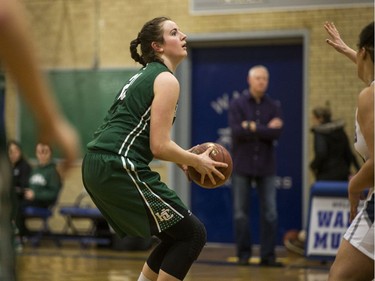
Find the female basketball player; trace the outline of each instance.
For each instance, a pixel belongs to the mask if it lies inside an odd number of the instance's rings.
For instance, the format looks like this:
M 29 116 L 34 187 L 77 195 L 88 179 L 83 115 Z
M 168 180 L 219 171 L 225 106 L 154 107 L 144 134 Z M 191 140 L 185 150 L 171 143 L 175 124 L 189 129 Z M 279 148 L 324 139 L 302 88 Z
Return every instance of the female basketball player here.
M 351 224 L 345 234 L 329 274 L 329 280 L 338 280 L 342 281 L 349 280 L 373 280 L 374 276 L 374 21 L 361 30 L 359 38 L 358 50 L 357 52 L 347 46 L 343 41 L 333 23 L 326 23 L 324 27 L 332 39 L 327 39 L 327 43 L 356 63 L 359 78 L 367 85 L 360 93 L 358 99 L 358 106 L 356 114 L 356 136 L 354 146 L 365 162 L 355 176 L 350 180 L 348 190 L 349 195 Z M 357 211 L 361 195 L 367 188 L 370 188 L 364 207 L 358 213 Z
M 179 91 L 179 83 L 173 74 L 179 64 L 187 55 L 186 35 L 180 31 L 176 23 L 165 17 L 160 17 L 147 22 L 134 40 L 130 44 L 131 57 L 144 66 L 124 86 L 118 94 L 103 123 L 96 132 L 92 141 L 87 145 L 88 151 L 83 162 L 83 182 L 92 199 L 116 232 L 121 236 L 125 235 L 146 237 L 155 234 L 162 242 L 152 251 L 143 268 L 138 281 L 183 280 L 189 269 L 200 253 L 206 241 L 206 233 L 203 225 L 184 205 L 173 190 L 160 180 L 159 174 L 150 169 L 149 164 L 153 158 L 174 162 L 186 171 L 188 165 L 200 171 L 203 180 L 207 175 L 214 184 L 214 174 L 223 179 L 225 177 L 216 168 L 227 167 L 227 164 L 214 161 L 209 157 L 210 149 L 199 156 L 183 149 L 171 140 L 170 132 L 176 113 Z M 141 54 L 136 50 L 139 44 Z

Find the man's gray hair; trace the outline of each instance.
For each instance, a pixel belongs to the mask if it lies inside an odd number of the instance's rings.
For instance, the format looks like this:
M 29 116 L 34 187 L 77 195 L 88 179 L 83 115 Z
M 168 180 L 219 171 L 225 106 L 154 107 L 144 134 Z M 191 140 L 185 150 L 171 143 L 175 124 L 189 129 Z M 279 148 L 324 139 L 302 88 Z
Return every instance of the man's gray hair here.
M 269 77 L 269 73 L 268 70 L 265 66 L 261 65 L 258 65 L 251 67 L 248 72 L 248 76 L 252 76 L 255 70 L 259 69 L 263 69 L 265 72 L 266 70 L 266 72 Z

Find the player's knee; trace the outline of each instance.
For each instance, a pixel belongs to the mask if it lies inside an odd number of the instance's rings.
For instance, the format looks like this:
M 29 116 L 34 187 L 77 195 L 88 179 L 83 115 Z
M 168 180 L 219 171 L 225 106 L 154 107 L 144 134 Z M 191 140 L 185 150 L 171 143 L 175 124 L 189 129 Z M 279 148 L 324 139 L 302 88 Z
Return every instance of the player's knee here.
M 189 250 L 190 257 L 196 260 L 206 243 L 207 239 L 207 235 L 205 227 L 199 220 L 195 225 L 194 227 L 193 234 L 191 242 L 191 246 Z

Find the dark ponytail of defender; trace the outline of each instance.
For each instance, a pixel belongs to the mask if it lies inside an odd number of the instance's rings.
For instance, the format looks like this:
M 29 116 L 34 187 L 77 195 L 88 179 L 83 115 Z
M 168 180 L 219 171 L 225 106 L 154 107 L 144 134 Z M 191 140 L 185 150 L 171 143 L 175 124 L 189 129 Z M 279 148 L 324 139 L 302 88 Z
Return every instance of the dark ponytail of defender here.
M 362 29 L 361 34 L 360 32 L 358 47 L 361 48 L 365 48 L 370 55 L 373 63 L 374 61 L 374 21 L 373 21 Z
M 145 23 L 142 29 L 139 33 L 137 38 L 131 41 L 130 46 L 130 51 L 132 59 L 137 62 L 144 66 L 148 63 L 157 61 L 158 62 L 163 62 L 161 58 L 157 55 L 151 45 L 153 41 L 160 44 L 164 43 L 162 23 L 170 19 L 166 17 L 157 17 Z M 141 54 L 138 53 L 138 45 L 140 45 Z

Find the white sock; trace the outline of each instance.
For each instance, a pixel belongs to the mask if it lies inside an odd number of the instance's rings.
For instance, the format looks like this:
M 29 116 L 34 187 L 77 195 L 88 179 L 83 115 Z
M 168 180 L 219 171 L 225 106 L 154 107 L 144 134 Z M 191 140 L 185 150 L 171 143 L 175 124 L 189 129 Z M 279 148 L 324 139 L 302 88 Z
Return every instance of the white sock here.
M 141 271 L 141 273 L 137 281 L 152 281 L 150 280 L 144 276 L 144 275 Z

